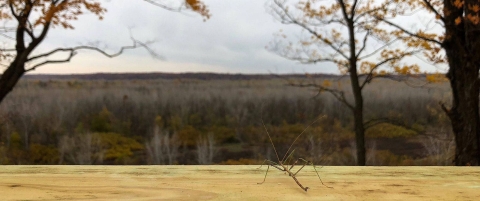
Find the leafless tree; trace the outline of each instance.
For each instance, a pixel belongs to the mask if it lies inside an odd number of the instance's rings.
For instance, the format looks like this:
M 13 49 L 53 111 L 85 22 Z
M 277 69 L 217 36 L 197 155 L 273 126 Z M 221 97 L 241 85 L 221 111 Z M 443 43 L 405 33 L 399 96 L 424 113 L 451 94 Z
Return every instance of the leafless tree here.
M 34 104 L 33 101 L 27 101 L 23 100 L 25 101 L 20 101 L 17 107 L 19 111 L 20 118 L 23 130 L 23 136 L 24 134 L 23 140 L 25 149 L 29 149 L 29 144 L 30 132 L 34 122 L 38 113 L 39 108 L 37 106 L 39 105 Z
M 377 164 L 376 157 L 376 141 L 372 141 L 369 143 L 367 143 L 367 148 L 366 163 L 371 165 L 375 165 Z
M 321 147 L 321 142 L 318 141 L 319 138 L 316 138 L 312 135 L 308 135 L 308 137 L 307 137 L 310 147 L 310 152 L 311 162 L 314 164 L 319 164 L 321 161 L 323 156 L 322 145 Z
M 90 165 L 99 163 L 100 164 L 103 162 L 104 152 L 100 144 L 100 139 L 92 134 L 88 133 L 84 134 L 77 134 L 73 136 L 63 136 L 60 141 L 59 149 L 60 157 L 60 164 L 66 163 L 68 164 L 70 163 L 78 165 Z
M 452 165 L 453 157 L 454 157 L 455 143 L 453 136 L 447 134 L 449 132 L 441 131 L 433 135 L 426 135 L 421 142 L 424 146 L 427 157 L 430 157 L 433 165 Z
M 146 146 L 148 157 L 152 164 L 168 164 L 170 165 L 175 164 L 178 154 L 179 147 L 178 136 L 175 132 L 170 138 L 168 131 L 163 131 L 163 133 L 157 125 L 154 130 L 154 134 L 150 141 L 151 142 L 146 142 Z
M 216 150 L 214 137 L 212 133 L 208 133 L 207 137 L 199 137 L 197 141 L 197 159 L 199 164 L 202 165 L 206 165 L 211 164 L 213 163 L 213 159 L 216 153 Z
M 84 50 L 97 52 L 111 58 L 119 56 L 126 50 L 142 47 L 148 50 L 153 56 L 158 57 L 145 43 L 132 38 L 132 45 L 121 47 L 116 53 L 110 53 L 97 45 L 83 45 L 71 47 L 62 47 L 54 48 L 48 51 L 40 53 L 35 52 L 39 47 L 52 29 L 56 28 L 73 29 L 72 21 L 77 20 L 80 15 L 89 13 L 95 15 L 101 20 L 107 10 L 103 7 L 101 2 L 83 0 L 73 1 L 59 0 L 53 1 L 15 0 L 13 1 L 2 1 L 0 4 L 0 21 L 6 25 L 0 28 L 0 36 L 4 39 L 1 47 L 0 45 L 0 65 L 6 67 L 0 78 L 0 104 L 13 89 L 24 74 L 45 65 L 70 62 L 80 51 Z M 180 12 L 185 9 L 188 9 L 198 13 L 204 17 L 204 21 L 211 16 L 208 9 L 201 0 L 193 0 L 183 1 L 178 5 L 169 5 L 168 1 L 144 0 L 144 1 L 167 10 Z M 5 26 L 12 23 L 14 26 Z M 64 55 L 63 59 L 57 57 Z
M 316 0 L 301 1 L 273 0 L 268 3 L 268 10 L 276 20 L 283 24 L 295 26 L 303 31 L 304 36 L 297 36 L 299 42 L 293 42 L 288 39 L 288 35 L 282 32 L 278 34 L 275 40 L 269 45 L 269 49 L 284 58 L 306 64 L 329 63 L 337 65 L 340 71 L 350 79 L 350 89 L 333 87 L 327 79 L 323 83 L 315 82 L 289 82 L 293 86 L 313 88 L 319 92 L 326 92 L 332 95 L 347 108 L 352 112 L 356 143 L 355 161 L 358 166 L 365 166 L 366 160 L 365 133 L 372 125 L 376 125 L 377 119 L 368 120 L 365 115 L 364 89 L 376 78 L 392 78 L 392 74 L 409 74 L 417 71 L 418 65 L 404 65 L 402 60 L 418 52 L 415 48 L 398 49 L 393 46 L 401 39 L 380 26 L 378 21 L 371 15 L 383 9 L 392 6 L 395 1 L 378 1 L 376 5 L 366 1 L 352 0 L 341 0 L 328 2 Z M 403 68 L 404 72 L 394 70 Z M 353 96 L 353 100 L 348 98 L 349 94 Z

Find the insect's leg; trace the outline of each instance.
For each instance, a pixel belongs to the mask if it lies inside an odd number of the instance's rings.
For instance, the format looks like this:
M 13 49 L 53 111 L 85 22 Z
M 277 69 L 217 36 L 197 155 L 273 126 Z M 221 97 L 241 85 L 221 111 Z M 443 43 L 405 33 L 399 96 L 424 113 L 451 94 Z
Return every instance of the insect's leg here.
M 271 163 L 267 165 L 275 166 L 273 167 L 278 166 L 276 168 L 283 171 L 283 170 L 278 167 L 280 165 L 276 163 L 267 159 L 266 158 L 259 168 L 256 169 L 260 169 L 265 163 Z
M 267 168 L 264 179 L 262 182 L 256 184 L 263 184 L 265 182 L 267 174 L 268 174 L 268 172 L 270 165 L 268 165 Z
M 267 159 L 266 159 L 262 165 L 265 165 L 263 164 L 268 163 L 268 165 L 274 167 L 279 170 L 283 171 L 285 170 L 281 168 L 279 164 L 273 161 L 271 161 Z M 256 169 L 258 169 L 262 167 L 261 165 L 259 168 Z
M 316 171 L 316 167 L 313 163 L 302 158 L 299 158 L 299 159 L 304 161 L 307 162 L 307 163 L 312 165 L 318 177 L 322 184 L 323 185 L 328 188 L 334 188 L 329 186 L 328 186 L 324 184 L 317 170 Z M 323 167 L 324 166 L 320 167 L 323 168 Z
M 285 159 L 283 163 L 284 164 L 286 164 L 286 166 L 289 170 L 290 171 L 297 162 L 297 161 L 293 163 L 289 169 L 288 166 L 288 165 L 290 162 L 292 160 L 295 149 L 285 158 Z
M 295 151 L 295 150 L 295 149 L 291 151 L 293 152 L 289 152 L 291 153 L 287 155 L 289 156 L 284 157 L 282 160 L 283 164 L 288 164 L 293 156 L 293 155 Z
M 298 158 L 300 159 L 296 159 L 298 160 L 296 161 L 301 160 L 305 162 L 302 167 L 301 167 L 297 170 L 298 171 L 293 174 L 294 176 L 302 170 L 305 166 L 306 165 L 310 163 L 310 162 L 302 158 Z
M 268 171 L 270 166 L 274 167 L 279 170 L 284 171 L 284 169 L 280 168 L 279 164 L 278 164 L 274 162 L 269 160 L 265 160 L 263 164 L 262 165 L 266 163 L 268 163 L 267 168 L 267 170 L 265 174 L 264 180 L 260 183 L 257 184 L 261 184 L 265 182 L 267 174 L 268 174 Z
M 298 159 L 290 166 L 289 171 L 298 163 Z
M 298 185 L 305 191 L 306 191 L 310 188 L 308 187 L 303 187 L 303 185 L 299 182 L 295 176 L 296 175 L 292 175 L 292 177 L 295 181 L 297 184 Z
M 256 168 L 259 169 L 269 160 L 264 160 L 260 167 Z

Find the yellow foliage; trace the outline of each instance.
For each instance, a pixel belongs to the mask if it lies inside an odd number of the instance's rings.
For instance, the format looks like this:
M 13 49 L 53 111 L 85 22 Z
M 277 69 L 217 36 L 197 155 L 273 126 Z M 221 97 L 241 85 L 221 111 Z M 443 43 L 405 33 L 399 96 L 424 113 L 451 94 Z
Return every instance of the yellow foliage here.
M 196 140 L 197 140 L 200 135 L 201 137 L 202 132 L 201 132 L 190 125 L 187 125 L 182 129 L 178 131 L 178 134 L 180 142 L 183 143 L 188 146 L 195 146 L 196 144 Z
M 332 84 L 330 80 L 324 80 L 322 84 L 323 87 L 330 87 Z
M 407 129 L 403 127 L 397 126 L 390 124 L 385 123 L 383 124 L 376 125 L 370 128 L 366 131 L 366 136 L 373 138 L 380 138 L 380 137 L 384 138 L 405 137 L 409 137 L 417 135 L 417 132 Z
M 117 133 L 95 133 L 94 136 L 95 138 L 100 139 L 100 145 L 105 152 L 103 157 L 107 160 L 113 160 L 117 164 L 123 164 L 133 156 L 133 151 L 139 150 L 143 150 L 144 146 L 135 140 L 121 135 Z
M 95 116 L 92 118 L 90 128 L 92 131 L 99 132 L 110 132 L 113 130 L 113 126 L 112 124 L 114 120 L 114 115 L 105 107 L 103 107 L 101 111 Z
M 444 82 L 448 81 L 445 75 L 440 73 L 436 73 L 432 74 L 427 74 L 426 77 L 426 81 L 430 83 L 437 83 Z
M 155 118 L 155 125 L 161 127 L 159 128 L 164 128 L 164 123 L 162 117 L 159 115 L 158 114 Z
M 416 64 L 412 65 L 396 66 L 395 65 L 394 70 L 395 72 L 402 75 L 406 75 L 420 73 L 420 67 Z
M 221 143 L 235 140 L 235 129 L 230 127 L 224 126 L 212 126 L 206 128 L 207 132 L 205 133 L 213 133 L 215 139 Z
M 12 19 L 15 15 L 15 18 L 20 17 L 24 15 L 32 17 L 32 21 L 33 28 L 41 25 L 45 25 L 53 27 L 60 26 L 66 29 L 74 29 L 71 21 L 77 20 L 80 15 L 84 15 L 88 12 L 97 16 L 99 20 L 102 20 L 106 10 L 98 0 L 83 0 L 61 1 L 39 0 L 34 1 L 12 0 L 3 0 L 0 9 L 0 20 L 5 19 Z M 205 20 L 210 18 L 210 13 L 206 5 L 200 0 L 184 0 L 186 7 L 203 16 Z M 158 4 L 153 0 L 149 1 L 154 4 Z M 30 14 L 35 12 L 35 15 Z
M 360 65 L 360 73 L 365 74 L 372 72 L 373 72 L 374 68 L 376 68 L 376 63 L 375 63 L 368 61 L 363 61 Z
M 94 2 L 87 0 L 65 1 L 58 2 L 54 2 L 47 0 L 37 0 L 39 1 L 34 1 L 32 7 L 24 7 L 23 3 L 19 1 L 11 1 L 8 3 L 12 6 L 15 13 L 37 11 L 38 11 L 42 14 L 33 22 L 34 26 L 43 25 L 60 26 L 67 29 L 72 29 L 74 28 L 70 22 L 70 21 L 77 20 L 79 15 L 83 14 L 87 11 L 96 15 L 97 15 L 100 20 L 103 19 L 103 15 L 106 11 L 99 2 Z

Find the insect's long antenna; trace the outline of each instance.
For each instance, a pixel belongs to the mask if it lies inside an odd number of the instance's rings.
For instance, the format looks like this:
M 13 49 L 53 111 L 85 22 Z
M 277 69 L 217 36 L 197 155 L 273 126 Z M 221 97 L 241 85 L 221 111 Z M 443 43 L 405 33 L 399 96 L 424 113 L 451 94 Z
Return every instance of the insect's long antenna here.
M 311 126 L 321 118 L 325 117 L 325 115 L 318 117 L 317 119 L 310 124 L 298 135 L 290 146 L 282 159 L 282 161 L 285 160 L 285 156 L 286 158 L 290 150 L 293 146 L 294 144 L 303 133 Z M 263 123 L 263 120 L 262 121 Z M 268 135 L 268 132 L 267 133 Z M 272 143 L 273 145 L 273 142 Z
M 265 125 L 263 119 L 261 120 L 263 125 L 263 126 L 265 130 L 272 145 L 276 155 L 277 159 L 280 163 L 282 163 L 279 158 L 278 152 L 277 152 L 274 144 Z

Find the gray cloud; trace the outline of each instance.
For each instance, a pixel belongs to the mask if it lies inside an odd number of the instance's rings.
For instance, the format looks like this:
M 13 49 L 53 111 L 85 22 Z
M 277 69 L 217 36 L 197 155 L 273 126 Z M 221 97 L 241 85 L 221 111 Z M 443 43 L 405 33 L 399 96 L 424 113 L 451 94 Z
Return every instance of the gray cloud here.
M 100 46 L 105 47 L 112 53 L 121 46 L 131 44 L 129 29 L 135 38 L 142 41 L 155 40 L 151 47 L 167 60 L 163 61 L 150 58 L 145 50 L 140 50 L 129 51 L 119 58 L 109 59 L 97 54 L 89 52 L 82 52 L 72 62 L 67 64 L 46 66 L 36 71 L 38 73 L 112 72 L 159 71 L 164 72 L 209 71 L 236 73 L 290 73 L 315 72 L 338 73 L 337 67 L 331 64 L 304 65 L 285 59 L 266 50 L 265 46 L 274 39 L 273 34 L 281 29 L 288 33 L 302 34 L 298 27 L 283 25 L 266 12 L 265 4 L 268 0 L 205 0 L 212 14 L 212 18 L 205 23 L 197 13 L 187 12 L 180 13 L 167 11 L 149 4 L 141 0 L 116 0 L 104 3 L 108 10 L 104 20 L 100 21 L 93 15 L 82 16 L 79 20 L 74 23 L 76 30 L 70 30 L 54 29 L 38 51 L 46 51 L 56 47 L 74 46 L 91 42 L 100 41 Z

